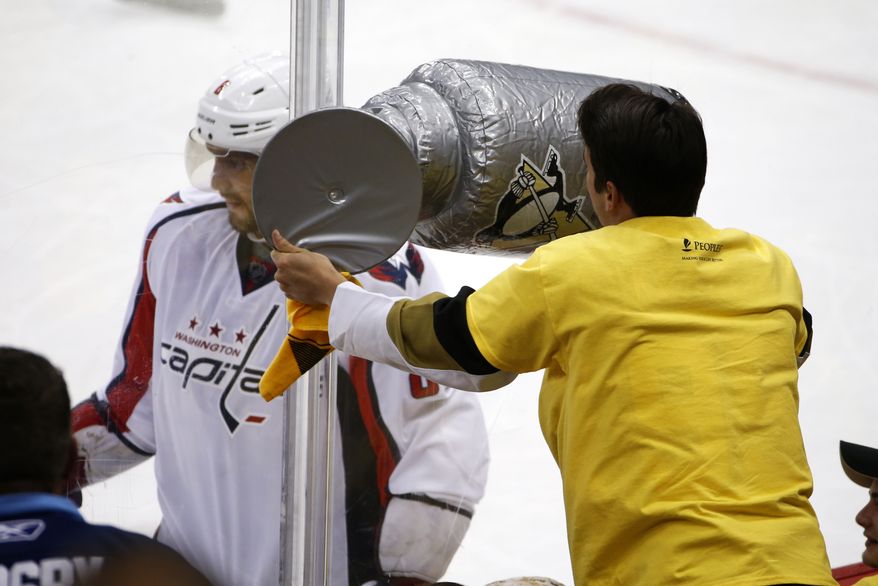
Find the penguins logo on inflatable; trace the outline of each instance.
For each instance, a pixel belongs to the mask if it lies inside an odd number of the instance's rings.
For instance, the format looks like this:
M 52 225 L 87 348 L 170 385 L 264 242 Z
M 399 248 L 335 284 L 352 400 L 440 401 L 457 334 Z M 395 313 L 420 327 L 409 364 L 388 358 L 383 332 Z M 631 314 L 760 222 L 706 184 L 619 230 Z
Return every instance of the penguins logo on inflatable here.
M 502 196 L 497 206 L 494 223 L 478 232 L 475 237 L 476 243 L 502 249 L 529 249 L 566 235 L 586 231 L 594 228 L 581 211 L 584 195 L 569 200 L 564 193 L 565 172 L 559 163 L 559 154 L 556 148 L 549 146 L 542 168 L 537 167 L 527 156 L 521 154 L 520 164 L 516 167 L 514 177 L 510 180 L 507 192 Z

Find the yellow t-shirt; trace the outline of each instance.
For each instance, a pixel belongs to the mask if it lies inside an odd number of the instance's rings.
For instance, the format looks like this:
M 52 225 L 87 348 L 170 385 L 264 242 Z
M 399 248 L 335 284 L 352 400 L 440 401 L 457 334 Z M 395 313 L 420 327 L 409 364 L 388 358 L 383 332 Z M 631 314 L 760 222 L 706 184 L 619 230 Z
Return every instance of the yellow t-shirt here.
M 588 233 L 566 237 L 541 247 L 524 264 L 510 268 L 470 296 L 467 305 L 468 326 L 482 355 L 500 369 L 517 372 L 545 369 L 540 398 L 540 426 L 562 473 L 570 550 L 577 585 L 739 584 L 748 586 L 783 583 L 833 585 L 824 543 L 808 498 L 813 488 L 797 418 L 797 356 L 806 340 L 800 281 L 788 256 L 763 240 L 738 230 L 716 230 L 699 218 L 643 217 Z

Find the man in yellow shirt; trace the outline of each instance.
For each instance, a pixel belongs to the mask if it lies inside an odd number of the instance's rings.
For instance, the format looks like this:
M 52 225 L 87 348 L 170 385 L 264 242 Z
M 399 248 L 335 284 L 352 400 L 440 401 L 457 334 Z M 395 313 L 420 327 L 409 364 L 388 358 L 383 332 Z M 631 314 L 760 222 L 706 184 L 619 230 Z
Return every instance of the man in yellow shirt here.
M 716 585 L 834 584 L 817 520 L 808 500 L 813 486 L 798 423 L 797 369 L 810 348 L 810 317 L 803 308 L 800 282 L 788 255 L 759 237 L 738 230 L 716 229 L 695 215 L 706 172 L 706 144 L 700 117 L 685 100 L 670 103 L 630 85 L 612 84 L 594 92 L 580 104 L 578 120 L 583 140 L 587 191 L 603 229 L 558 239 L 539 248 L 528 260 L 503 272 L 477 291 L 464 287 L 454 298 L 435 293 L 416 300 L 395 300 L 371 294 L 345 282 L 326 258 L 295 247 L 274 232 L 276 279 L 287 296 L 309 304 L 330 304 L 329 331 L 331 344 L 345 351 L 388 363 L 461 388 L 486 391 L 507 383 L 516 373 L 545 369 L 539 408 L 541 428 L 562 474 L 569 546 L 577 585 L 683 584 Z

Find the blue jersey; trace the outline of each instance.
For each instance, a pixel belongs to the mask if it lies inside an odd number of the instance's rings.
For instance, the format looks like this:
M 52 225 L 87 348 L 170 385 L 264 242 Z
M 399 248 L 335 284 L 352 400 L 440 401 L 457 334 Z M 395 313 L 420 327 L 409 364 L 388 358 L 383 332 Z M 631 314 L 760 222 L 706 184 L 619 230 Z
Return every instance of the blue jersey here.
M 64 497 L 42 493 L 18 493 L 0 496 L 0 586 L 24 585 L 65 586 L 79 583 L 96 574 L 102 567 L 105 559 L 141 551 L 164 547 L 148 537 L 109 526 L 93 525 L 86 522 L 72 503 Z

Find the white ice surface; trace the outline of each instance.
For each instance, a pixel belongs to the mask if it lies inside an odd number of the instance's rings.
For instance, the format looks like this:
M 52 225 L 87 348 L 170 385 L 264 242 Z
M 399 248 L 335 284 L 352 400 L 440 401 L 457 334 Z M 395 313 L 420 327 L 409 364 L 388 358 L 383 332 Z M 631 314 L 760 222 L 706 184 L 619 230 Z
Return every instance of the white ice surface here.
M 661 2 L 594 0 L 457 0 L 407 2 L 349 1 L 346 10 L 345 103 L 353 106 L 395 84 L 420 63 L 443 57 L 483 59 L 656 82 L 682 91 L 703 114 L 709 147 L 709 172 L 699 214 L 717 226 L 733 226 L 756 232 L 786 249 L 797 264 L 816 331 L 812 357 L 800 373 L 801 423 L 815 479 L 814 503 L 834 566 L 858 561 L 864 538 L 852 519 L 867 495 L 844 477 L 836 457 L 839 438 L 877 446 L 876 405 L 878 302 L 878 192 L 873 174 L 878 161 L 878 5 L 871 0 L 666 0 Z M 222 14 L 204 15 L 131 0 L 0 0 L 0 342 L 42 351 L 63 368 L 76 401 L 106 382 L 145 221 L 155 203 L 185 183 L 180 151 L 200 93 L 224 68 L 255 52 L 289 47 L 289 5 L 283 0 L 228 0 Z M 512 387 L 482 397 L 494 453 L 487 495 L 446 578 L 473 586 L 513 575 L 546 575 L 571 584 L 557 471 L 535 422 L 538 375 L 521 377 Z M 88 491 L 84 510 L 89 518 L 151 533 L 159 519 L 149 465 Z M 435 253 L 451 291 L 462 284 L 479 285 L 509 261 Z

